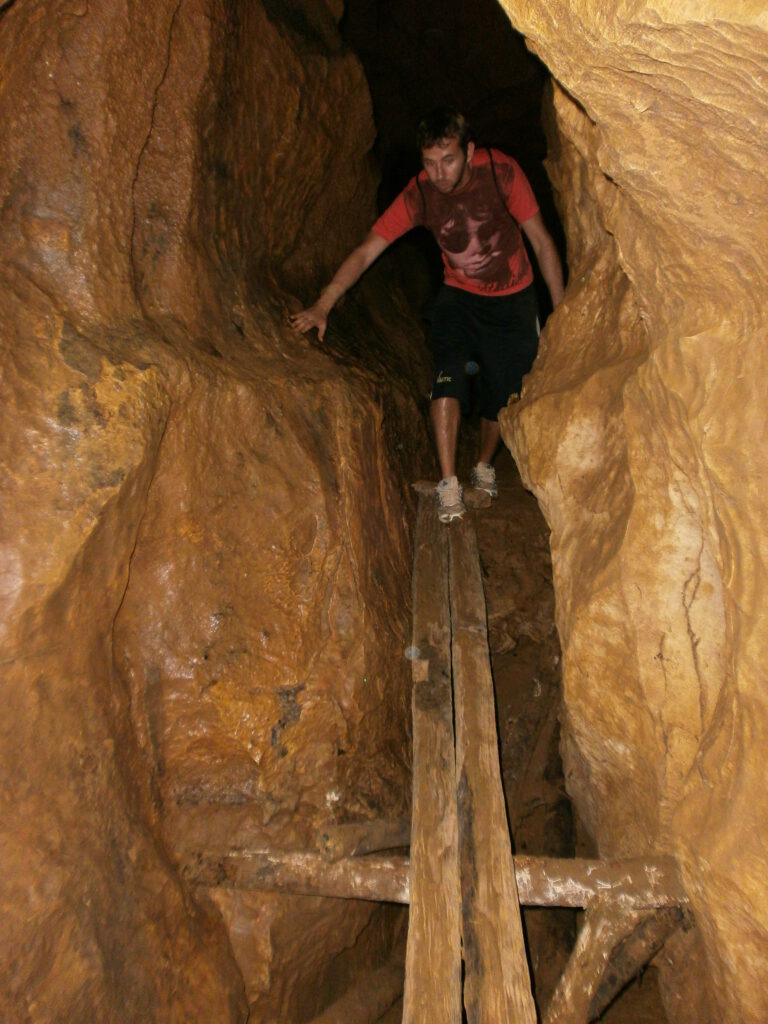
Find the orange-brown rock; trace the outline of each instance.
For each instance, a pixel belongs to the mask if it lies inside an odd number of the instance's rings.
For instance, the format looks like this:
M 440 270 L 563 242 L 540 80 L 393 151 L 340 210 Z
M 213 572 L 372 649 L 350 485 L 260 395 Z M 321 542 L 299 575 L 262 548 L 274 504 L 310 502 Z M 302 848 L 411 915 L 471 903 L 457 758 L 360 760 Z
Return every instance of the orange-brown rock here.
M 281 981 L 273 961 L 250 962 L 211 908 L 203 909 L 181 883 L 173 864 L 188 812 L 245 805 L 251 832 L 266 844 L 305 844 L 323 823 L 407 812 L 407 675 L 404 663 L 410 563 L 407 480 L 425 445 L 417 421 L 424 373 L 419 336 L 406 309 L 379 284 L 379 322 L 363 319 L 353 297 L 338 316 L 352 342 L 346 348 L 332 331 L 323 350 L 287 328 L 288 305 L 306 298 L 372 217 L 375 184 L 366 156 L 373 137 L 370 103 L 358 63 L 338 44 L 338 4 L 49 2 L 0 5 L 0 207 L 1 412 L 0 635 L 2 718 L 0 1017 L 10 1020 L 239 1022 L 266 975 L 278 991 L 302 980 L 302 941 L 316 1010 L 339 994 L 339 977 L 382 951 L 398 923 L 378 924 L 371 906 L 331 913 L 327 953 L 341 955 L 331 981 L 315 933 L 297 928 L 298 902 L 268 902 L 272 933 L 294 930 L 291 972 Z M 254 898 L 250 918 L 238 907 L 237 927 L 256 928 L 266 912 Z
M 767 228 L 765 219 L 768 19 L 760 3 L 520 3 L 504 0 L 505 9 L 556 78 L 550 121 L 550 169 L 567 231 L 570 278 L 566 299 L 547 326 L 539 359 L 520 403 L 504 412 L 503 432 L 551 525 L 559 633 L 563 644 L 565 701 L 564 751 L 569 788 L 603 855 L 673 852 L 680 860 L 696 914 L 697 936 L 667 947 L 664 996 L 671 1021 L 755 1024 L 768 1019 L 768 919 L 764 865 L 768 830 L 764 754 L 768 733 L 768 707 L 762 683 L 768 651 L 763 609 L 768 562 L 765 423 Z

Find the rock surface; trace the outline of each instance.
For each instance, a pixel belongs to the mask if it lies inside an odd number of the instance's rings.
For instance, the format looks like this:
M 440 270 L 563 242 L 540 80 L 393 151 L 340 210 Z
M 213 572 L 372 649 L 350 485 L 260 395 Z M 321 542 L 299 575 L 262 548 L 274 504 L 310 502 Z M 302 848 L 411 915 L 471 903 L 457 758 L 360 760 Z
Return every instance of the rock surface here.
M 768 1018 L 768 917 L 764 870 L 768 821 L 763 750 L 768 740 L 768 705 L 762 684 L 768 648 L 764 609 L 768 561 L 764 392 L 766 345 L 765 290 L 768 233 L 765 220 L 768 20 L 760 4 L 586 3 L 519 3 L 503 0 L 503 6 L 556 78 L 549 122 L 550 170 L 567 233 L 570 279 L 565 301 L 547 325 L 540 356 L 520 402 L 503 413 L 503 433 L 551 526 L 558 627 L 563 648 L 565 711 L 563 749 L 569 791 L 604 856 L 670 851 L 680 859 L 699 928 L 669 945 L 665 954 L 663 988 L 670 1021 L 756 1024 Z
M 408 482 L 426 449 L 421 417 L 424 365 L 419 328 L 384 281 L 365 284 L 379 298 L 376 318 L 365 320 L 354 296 L 338 316 L 350 343 L 332 331 L 322 349 L 287 328 L 288 306 L 307 299 L 343 251 L 359 239 L 372 213 L 375 184 L 367 156 L 373 137 L 370 103 L 358 62 L 339 45 L 337 3 L 241 4 L 49 0 L 0 6 L 0 49 L 8 59 L 0 92 L 0 289 L 2 373 L 0 380 L 0 643 L 2 718 L 0 1017 L 9 1020 L 241 1022 L 260 978 L 314 984 L 312 1013 L 338 993 L 339 978 L 384 949 L 400 925 L 368 907 L 330 915 L 326 955 L 336 958 L 333 979 L 317 942 L 317 906 L 310 900 L 223 908 L 231 926 L 255 929 L 268 912 L 272 935 L 293 931 L 292 973 L 279 980 L 280 943 L 258 945 L 257 963 L 233 939 L 239 970 L 219 914 L 190 898 L 174 868 L 177 851 L 192 831 L 205 845 L 224 805 L 246 814 L 253 843 L 303 846 L 324 823 L 408 811 L 408 674 L 402 654 L 407 643 L 410 554 Z M 384 361 L 383 322 L 394 354 Z M 303 936 L 297 906 L 314 925 Z M 301 942 L 311 969 L 302 976 Z
M 0 691 L 2 695 L 0 827 L 0 1017 L 14 1021 L 230 1022 L 315 1014 L 400 935 L 402 919 L 355 903 L 324 913 L 319 900 L 218 896 L 218 906 L 192 898 L 174 866 L 182 851 L 243 837 L 252 845 L 305 846 L 326 823 L 408 812 L 408 694 L 409 480 L 424 475 L 426 367 L 419 329 L 382 268 L 339 308 L 323 348 L 287 329 L 287 309 L 307 301 L 374 215 L 373 118 L 361 67 L 340 41 L 338 0 L 264 0 L 258 3 L 14 0 L 0 5 L 0 234 Z M 551 169 L 568 235 L 571 279 L 521 403 L 504 414 L 504 434 L 550 523 L 565 690 L 563 750 L 570 791 L 603 855 L 672 851 L 680 858 L 699 928 L 668 946 L 661 979 L 670 1020 L 756 1024 L 768 1018 L 765 864 L 768 817 L 762 751 L 768 737 L 768 709 L 761 684 L 768 642 L 762 614 L 766 575 L 765 284 L 766 17 L 762 3 L 502 3 L 556 78 L 549 125 Z M 424 29 L 425 53 L 443 43 Z

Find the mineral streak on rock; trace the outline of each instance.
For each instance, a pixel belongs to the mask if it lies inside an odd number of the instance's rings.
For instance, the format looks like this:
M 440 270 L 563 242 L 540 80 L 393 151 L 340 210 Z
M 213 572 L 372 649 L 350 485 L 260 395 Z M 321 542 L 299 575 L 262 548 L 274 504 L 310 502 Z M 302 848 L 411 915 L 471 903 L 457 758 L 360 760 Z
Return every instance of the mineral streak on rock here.
M 326 912 L 327 945 L 318 942 L 323 914 L 319 900 L 220 902 L 231 926 L 247 931 L 268 917 L 274 944 L 234 942 L 239 968 L 219 915 L 191 901 L 173 864 L 191 828 L 202 851 L 213 840 L 220 806 L 244 808 L 247 828 L 263 842 L 304 846 L 324 822 L 406 815 L 409 675 L 406 659 L 410 565 L 407 482 L 425 443 L 416 422 L 424 359 L 407 351 L 422 334 L 373 280 L 392 351 L 409 375 L 383 367 L 381 341 L 351 302 L 342 315 L 366 362 L 331 335 L 322 350 L 287 329 L 287 312 L 309 296 L 372 216 L 375 185 L 367 160 L 373 133 L 370 103 L 358 62 L 337 41 L 338 4 L 216 4 L 203 0 L 44 2 L 0 5 L 0 210 L 0 460 L 0 662 L 2 669 L 0 836 L 0 1019 L 11 1020 L 236 1022 L 244 1019 L 249 998 L 271 981 L 274 1012 L 316 1014 L 362 966 L 391 942 L 401 919 L 368 906 Z M 291 945 L 284 975 L 270 958 Z M 296 927 L 297 908 L 313 926 Z
M 699 946 L 683 936 L 667 946 L 665 999 L 671 1021 L 759 1022 L 768 1019 L 768 913 L 764 872 L 768 811 L 764 750 L 768 739 L 768 710 L 763 683 L 768 644 L 764 620 L 768 507 L 764 381 L 768 367 L 765 306 L 768 242 L 765 218 L 768 20 L 762 3 L 519 3 L 502 0 L 511 19 L 556 79 L 549 111 L 550 169 L 567 235 L 570 278 L 566 299 L 546 327 L 539 359 L 519 403 L 503 414 L 503 432 L 551 525 L 559 630 L 564 652 L 565 719 L 563 745 L 569 790 L 604 856 L 670 852 L 679 857 L 697 921 Z

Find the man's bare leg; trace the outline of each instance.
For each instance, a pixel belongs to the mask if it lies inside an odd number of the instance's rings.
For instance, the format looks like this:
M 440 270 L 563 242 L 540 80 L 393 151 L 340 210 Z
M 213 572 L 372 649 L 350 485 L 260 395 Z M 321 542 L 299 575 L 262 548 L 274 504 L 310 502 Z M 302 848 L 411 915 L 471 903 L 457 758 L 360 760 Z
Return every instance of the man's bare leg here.
M 441 474 L 443 479 L 456 475 L 456 454 L 459 428 L 461 416 L 460 401 L 454 398 L 444 397 L 436 399 L 431 402 L 430 411 Z
M 491 464 L 492 461 L 498 447 L 500 436 L 500 429 L 498 421 L 492 421 L 481 417 L 481 427 L 480 448 L 478 462 L 482 463 Z

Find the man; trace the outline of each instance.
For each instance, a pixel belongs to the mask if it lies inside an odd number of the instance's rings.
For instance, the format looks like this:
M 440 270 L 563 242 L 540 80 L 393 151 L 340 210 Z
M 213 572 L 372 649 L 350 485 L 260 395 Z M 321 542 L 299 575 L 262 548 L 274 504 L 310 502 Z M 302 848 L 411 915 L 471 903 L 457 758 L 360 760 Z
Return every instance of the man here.
M 364 241 L 347 257 L 313 306 L 291 317 L 292 325 L 303 333 L 315 326 L 322 341 L 331 308 L 393 241 L 416 225 L 430 228 L 443 252 L 444 284 L 430 306 L 431 331 L 435 358 L 435 371 L 430 410 L 442 478 L 437 488 L 439 520 L 447 523 L 464 515 L 463 491 L 456 476 L 455 463 L 461 413 L 469 411 L 471 376 L 479 367 L 481 388 L 481 429 L 479 459 L 471 474 L 472 485 L 497 497 L 496 475 L 491 463 L 499 443 L 498 413 L 512 393 L 518 393 L 538 351 L 538 323 L 533 274 L 520 229 L 527 235 L 555 307 L 563 296 L 563 279 L 559 257 L 526 177 L 514 159 L 496 150 L 475 149 L 465 117 L 450 108 L 441 108 L 424 118 L 418 132 L 423 168 L 379 218 Z

